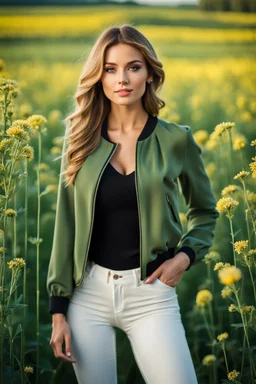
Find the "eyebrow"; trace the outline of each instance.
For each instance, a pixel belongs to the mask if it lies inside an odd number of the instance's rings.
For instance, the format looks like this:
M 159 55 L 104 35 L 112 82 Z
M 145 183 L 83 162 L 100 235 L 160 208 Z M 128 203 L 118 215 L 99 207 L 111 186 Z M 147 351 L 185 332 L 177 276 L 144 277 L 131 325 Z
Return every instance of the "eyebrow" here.
M 143 64 L 143 62 L 139 60 L 133 60 L 129 62 L 126 64 L 131 64 L 137 62 L 139 62 Z M 115 64 L 117 63 L 109 62 L 105 62 L 105 64 L 117 65 Z

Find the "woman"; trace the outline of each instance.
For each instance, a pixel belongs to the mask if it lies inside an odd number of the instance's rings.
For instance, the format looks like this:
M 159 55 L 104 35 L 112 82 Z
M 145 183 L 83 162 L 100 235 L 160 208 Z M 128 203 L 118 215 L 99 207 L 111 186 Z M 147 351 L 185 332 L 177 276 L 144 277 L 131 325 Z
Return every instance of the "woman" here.
M 72 363 L 79 383 L 98 384 L 117 384 L 115 333 L 114 326 L 122 329 L 128 336 L 136 361 L 146 383 L 155 384 L 193 384 L 197 381 L 181 318 L 176 288 L 184 272 L 201 260 L 212 244 L 218 214 L 215 208 L 216 202 L 200 156 L 201 150 L 194 140 L 190 127 L 164 121 L 156 116 L 165 104 L 155 93 L 164 83 L 164 72 L 152 46 L 146 38 L 131 25 L 111 26 L 102 32 L 91 51 L 81 75 L 76 97 L 78 107 L 74 113 L 66 118 L 72 122 L 64 140 L 52 252 L 48 270 L 47 287 L 50 298 L 50 310 L 53 320 L 53 329 L 50 343 L 56 357 Z M 183 234 L 178 212 L 179 186 L 182 190 L 188 207 L 188 231 Z M 61 351 L 65 340 L 65 354 Z

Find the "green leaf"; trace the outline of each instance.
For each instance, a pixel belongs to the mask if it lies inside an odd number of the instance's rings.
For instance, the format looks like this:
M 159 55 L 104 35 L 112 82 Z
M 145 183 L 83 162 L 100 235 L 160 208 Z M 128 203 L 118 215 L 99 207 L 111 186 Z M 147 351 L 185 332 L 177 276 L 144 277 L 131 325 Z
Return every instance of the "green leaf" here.
M 243 327 L 243 323 L 235 323 L 231 324 L 232 327 L 239 328 Z
M 22 329 L 21 324 L 18 324 L 16 331 L 13 337 L 14 340 L 15 338 L 18 334 L 22 332 Z
M 241 229 L 237 230 L 234 234 L 234 238 L 240 231 L 241 233 Z

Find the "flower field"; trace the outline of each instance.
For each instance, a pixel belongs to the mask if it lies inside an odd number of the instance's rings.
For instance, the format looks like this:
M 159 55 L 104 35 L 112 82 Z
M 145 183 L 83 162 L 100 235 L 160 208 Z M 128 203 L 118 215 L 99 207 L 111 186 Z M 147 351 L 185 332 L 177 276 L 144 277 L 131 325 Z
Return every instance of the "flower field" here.
M 216 208 L 220 214 L 217 224 L 214 243 L 205 258 L 184 274 L 177 288 L 182 317 L 199 384 L 239 383 L 255 384 L 256 380 L 256 102 L 256 36 L 255 27 L 256 15 L 248 14 L 212 12 L 155 7 L 91 7 L 46 7 L 2 8 L 0 18 L 0 103 L 1 107 L 0 140 L 0 383 L 76 383 L 72 365 L 56 359 L 49 344 L 51 333 L 51 316 L 48 312 L 48 296 L 46 290 L 46 277 L 52 242 L 60 162 L 57 158 L 61 153 L 64 130 L 63 120 L 74 108 L 73 97 L 84 61 L 101 29 L 114 24 L 131 23 L 150 39 L 162 63 L 167 78 L 159 96 L 167 103 L 158 116 L 166 120 L 191 126 L 195 139 L 201 148 L 206 170 L 210 178 L 217 203 Z M 119 384 L 144 384 L 133 356 L 128 340 L 121 330 L 116 329 Z M 182 194 L 180 200 L 180 217 L 185 232 L 187 228 L 186 207 Z

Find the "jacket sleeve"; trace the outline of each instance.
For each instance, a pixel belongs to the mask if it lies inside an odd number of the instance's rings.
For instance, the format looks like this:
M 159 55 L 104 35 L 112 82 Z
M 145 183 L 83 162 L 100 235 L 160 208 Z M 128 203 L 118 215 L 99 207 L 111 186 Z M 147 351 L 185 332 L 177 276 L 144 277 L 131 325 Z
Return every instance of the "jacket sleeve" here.
M 57 197 L 55 222 L 51 255 L 48 268 L 47 282 L 46 285 L 50 300 L 49 313 L 61 313 L 66 314 L 70 298 L 72 297 L 73 291 L 73 259 L 74 237 L 75 228 L 74 207 L 74 185 L 64 186 L 64 176 L 60 174 Z M 66 156 L 61 159 L 60 173 L 62 173 L 66 166 Z M 65 153 L 67 147 L 66 134 L 63 142 L 62 155 Z
M 190 261 L 189 269 L 192 263 L 198 263 L 204 256 L 212 245 L 215 231 L 216 220 L 219 216 L 219 214 L 215 207 L 216 207 L 216 200 L 213 193 L 210 182 L 205 170 L 201 155 L 201 149 L 195 141 L 193 137 L 191 128 L 186 125 L 187 135 L 187 143 L 183 167 L 179 179 L 181 187 L 188 209 L 186 215 L 188 222 L 187 232 L 183 234 L 179 243 L 178 248 L 175 253 L 179 251 L 183 251 L 188 254 Z

